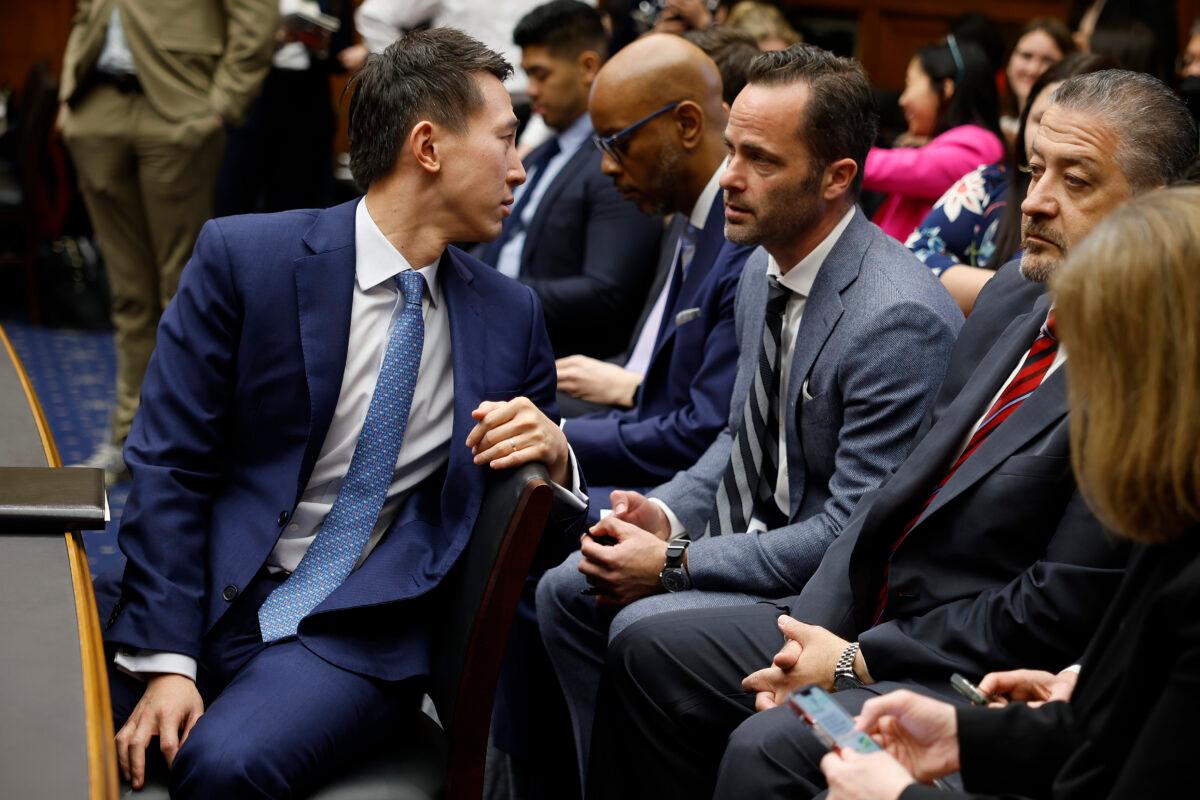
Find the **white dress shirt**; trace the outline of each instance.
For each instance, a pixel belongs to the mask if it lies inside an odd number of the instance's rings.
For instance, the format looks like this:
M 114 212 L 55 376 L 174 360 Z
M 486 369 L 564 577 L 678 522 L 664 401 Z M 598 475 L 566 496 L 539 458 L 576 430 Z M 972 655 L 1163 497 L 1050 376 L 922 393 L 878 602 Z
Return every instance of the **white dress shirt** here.
M 681 236 L 674 253 L 669 271 L 653 306 L 642 327 L 630 356 L 624 368 L 639 375 L 645 374 L 652 356 L 663 316 L 667 312 L 666 303 L 676 268 L 682 267 L 685 281 L 691 257 L 682 262 L 679 253 L 684 241 Z M 719 182 L 729 160 L 724 159 L 710 178 L 693 207 L 689 217 L 690 225 L 703 232 L 713 203 L 720 189 Z M 713 223 L 723 226 L 723 218 Z
M 779 408 L 786 408 L 795 344 L 809 293 L 820 269 L 853 218 L 857 207 L 853 205 L 844 215 L 830 233 L 806 256 L 784 275 L 774 257 L 768 256 L 767 275 L 776 277 L 790 292 L 783 319 L 779 393 Z M 790 515 L 790 489 L 787 456 L 787 415 L 781 413 L 779 417 L 778 442 L 781 463 L 776 483 L 775 501 L 785 515 Z M 656 498 L 650 498 L 663 509 L 670 523 L 672 538 L 684 535 L 686 530 L 679 518 L 666 504 Z M 766 525 L 755 516 L 747 527 L 749 531 L 766 530 Z M 805 399 L 806 387 L 801 392 L 801 403 Z
M 357 207 L 355 222 L 356 265 L 346 363 L 335 411 L 309 481 L 289 523 L 265 562 L 271 571 L 294 571 L 307 551 L 337 496 L 350 463 L 375 387 L 390 332 L 405 304 L 394 279 L 401 271 L 413 269 L 372 220 L 364 198 Z M 453 426 L 453 372 L 449 315 L 437 279 L 438 261 L 417 270 L 427 282 L 421 305 L 425 326 L 422 355 L 405 434 L 385 503 L 358 563 L 367 557 L 391 524 L 408 492 L 447 463 Z M 114 659 L 117 666 L 130 674 L 175 673 L 196 679 L 197 665 L 193 658 L 177 653 L 120 650 Z M 588 498 L 582 493 L 577 462 L 568 447 L 572 496 L 585 505 Z
M 429 21 L 433 27 L 454 27 L 477 39 L 515 65 L 520 65 L 520 50 L 513 41 L 513 32 L 520 19 L 545 0 L 505 0 L 501 2 L 488 2 L 484 0 L 365 0 L 355 13 L 356 29 L 371 52 L 381 52 L 405 31 Z M 524 101 L 527 84 L 526 75 L 518 68 L 505 85 L 516 102 Z
M 593 128 L 588 114 L 584 113 L 558 136 L 560 151 L 541 168 L 544 172 L 533 189 L 533 193 L 521 211 L 522 229 L 511 237 L 503 246 L 497 258 L 496 268 L 503 274 L 516 279 L 519 275 L 527 229 L 537 213 L 541 200 L 557 176 L 584 143 L 590 144 Z M 531 174 L 527 179 L 514 193 L 514 206 L 519 203 L 528 187 L 533 184 L 535 175 Z
M 136 75 L 136 66 L 126 38 L 124 33 L 123 24 L 118 8 L 114 6 L 111 13 L 109 23 L 106 29 L 104 44 L 96 62 L 96 69 L 103 72 L 116 75 Z

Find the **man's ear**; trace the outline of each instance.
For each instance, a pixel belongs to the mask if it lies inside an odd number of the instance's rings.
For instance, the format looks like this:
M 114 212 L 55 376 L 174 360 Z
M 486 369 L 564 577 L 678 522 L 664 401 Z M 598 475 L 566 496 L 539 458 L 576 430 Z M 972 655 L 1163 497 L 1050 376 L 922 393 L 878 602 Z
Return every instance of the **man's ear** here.
M 602 65 L 600 55 L 595 51 L 589 50 L 585 50 L 577 56 L 577 65 L 582 75 L 585 85 L 589 87 L 592 85 L 596 75 Z
M 826 201 L 832 201 L 840 197 L 849 195 L 855 178 L 858 173 L 858 165 L 852 158 L 844 158 L 833 162 L 825 169 L 823 197 Z
M 705 121 L 704 112 L 696 102 L 686 100 L 679 103 L 674 112 L 674 120 L 680 136 L 680 141 L 685 150 L 690 150 L 699 145 L 703 138 L 705 130 Z
M 410 153 L 420 168 L 430 173 L 440 172 L 440 159 L 436 139 L 437 130 L 429 120 L 422 120 L 415 125 L 409 135 L 407 144 Z

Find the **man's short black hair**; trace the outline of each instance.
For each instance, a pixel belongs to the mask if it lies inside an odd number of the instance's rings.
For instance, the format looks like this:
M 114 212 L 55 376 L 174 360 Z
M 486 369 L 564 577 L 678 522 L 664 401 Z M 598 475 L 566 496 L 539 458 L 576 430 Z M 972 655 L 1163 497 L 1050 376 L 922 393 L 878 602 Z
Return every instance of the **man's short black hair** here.
M 483 106 L 483 98 L 474 75 L 484 73 L 505 81 L 514 69 L 503 57 L 454 27 L 410 32 L 386 48 L 382 54 L 371 54 L 347 87 L 354 90 L 349 109 L 350 169 L 357 184 L 364 189 L 390 172 L 396 163 L 397 154 L 414 126 L 421 120 L 428 120 L 456 132 L 466 131 L 470 117 Z
M 850 199 L 857 199 L 861 187 L 866 157 L 876 137 L 879 117 L 871 86 L 860 63 L 853 59 L 837 56 L 812 44 L 796 44 L 782 51 L 765 53 L 752 61 L 746 83 L 773 86 L 804 82 L 809 86 L 809 97 L 799 116 L 799 134 L 814 157 L 817 168 L 822 169 L 841 158 L 852 158 L 859 167 L 850 191 Z
M 706 29 L 691 31 L 684 34 L 684 38 L 704 51 L 716 64 L 721 75 L 723 87 L 722 94 L 723 100 L 731 105 L 746 83 L 746 78 L 750 65 L 761 53 L 753 37 L 742 31 L 725 27 L 710 27 Z
M 533 9 L 518 22 L 513 35 L 514 43 L 521 48 L 532 46 L 545 46 L 553 55 L 573 57 L 584 51 L 595 51 L 603 60 L 607 50 L 607 36 L 599 12 L 591 6 L 578 0 L 552 0 Z

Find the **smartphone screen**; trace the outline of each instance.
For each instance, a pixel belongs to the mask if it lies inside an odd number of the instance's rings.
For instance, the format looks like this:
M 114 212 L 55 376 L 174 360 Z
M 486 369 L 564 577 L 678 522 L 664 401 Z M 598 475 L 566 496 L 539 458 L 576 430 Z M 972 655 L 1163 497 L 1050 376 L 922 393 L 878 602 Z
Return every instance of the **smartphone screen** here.
M 975 685 L 958 673 L 954 673 L 951 677 L 951 683 L 954 689 L 969 700 L 973 705 L 980 706 L 984 706 L 988 704 L 989 698 Z
M 820 740 L 831 749 L 847 748 L 862 753 L 876 752 L 880 749 L 870 736 L 855 728 L 853 718 L 827 693 L 818 686 L 813 685 L 796 690 L 789 698 L 789 703 L 794 711 L 806 721 Z

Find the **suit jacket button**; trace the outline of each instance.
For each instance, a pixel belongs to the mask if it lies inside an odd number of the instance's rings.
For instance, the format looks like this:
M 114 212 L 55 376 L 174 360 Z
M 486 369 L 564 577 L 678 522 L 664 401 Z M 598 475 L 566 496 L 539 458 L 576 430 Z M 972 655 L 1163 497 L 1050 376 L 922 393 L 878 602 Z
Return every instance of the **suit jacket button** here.
M 280 512 L 277 521 L 277 525 L 282 528 L 288 522 L 289 516 L 288 512 L 286 510 Z
M 223 599 L 231 602 L 238 596 L 238 588 L 233 585 L 229 585 L 224 588 L 222 595 Z

